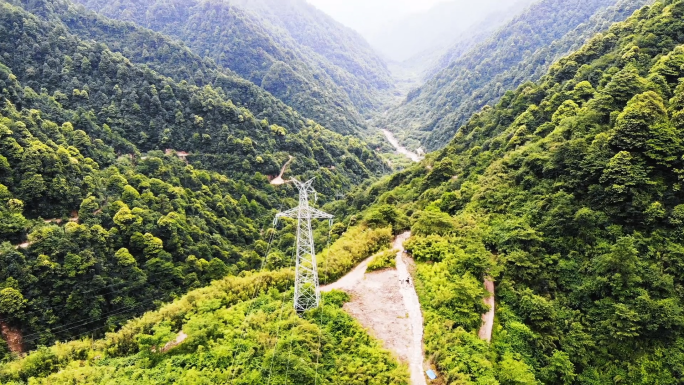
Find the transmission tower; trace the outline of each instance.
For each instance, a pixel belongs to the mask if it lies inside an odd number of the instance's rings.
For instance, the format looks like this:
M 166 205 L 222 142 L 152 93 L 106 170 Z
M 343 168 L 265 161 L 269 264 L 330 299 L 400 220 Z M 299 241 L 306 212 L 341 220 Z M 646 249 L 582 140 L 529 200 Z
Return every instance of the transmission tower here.
M 318 307 L 320 303 L 319 283 L 314 243 L 311 223 L 312 219 L 328 219 L 332 227 L 333 216 L 309 206 L 309 196 L 313 195 L 315 203 L 318 197 L 312 185 L 313 179 L 306 182 L 301 182 L 292 178 L 291 182 L 299 189 L 299 206 L 277 214 L 273 224 L 277 224 L 278 220 L 283 217 L 297 219 L 296 267 L 294 302 L 295 311 L 299 313 Z

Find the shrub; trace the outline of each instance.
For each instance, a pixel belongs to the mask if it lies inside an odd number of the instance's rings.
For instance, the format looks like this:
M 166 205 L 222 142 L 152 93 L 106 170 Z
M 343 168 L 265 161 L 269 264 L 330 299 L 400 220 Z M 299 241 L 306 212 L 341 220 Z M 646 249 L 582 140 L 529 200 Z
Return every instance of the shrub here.
M 394 249 L 390 249 L 382 252 L 376 255 L 373 259 L 368 265 L 367 270 L 369 272 L 390 268 L 396 268 L 396 257 L 397 251 Z
M 333 282 L 351 270 L 362 261 L 380 250 L 388 247 L 392 239 L 392 228 L 388 228 L 371 229 L 360 226 L 349 229 L 337 242 L 319 254 L 318 263 L 321 283 Z

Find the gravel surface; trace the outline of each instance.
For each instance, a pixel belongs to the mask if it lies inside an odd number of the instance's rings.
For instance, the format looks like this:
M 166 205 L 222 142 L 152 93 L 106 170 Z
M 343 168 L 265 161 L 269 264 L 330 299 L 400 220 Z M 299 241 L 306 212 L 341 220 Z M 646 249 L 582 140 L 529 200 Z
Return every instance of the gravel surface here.
M 416 385 L 426 385 L 423 369 L 424 358 L 422 341 L 423 329 L 423 320 L 419 302 L 408 267 L 410 260 L 403 252 L 403 243 L 411 234 L 405 233 L 396 238 L 393 246 L 397 252 L 397 268 L 387 269 L 366 274 L 366 268 L 372 257 L 364 261 L 352 271 L 335 283 L 322 287 L 320 291 L 342 290 L 350 294 L 352 298 L 343 308 L 356 319 L 375 337 L 382 341 L 384 347 L 395 353 L 401 361 L 408 364 L 411 374 L 411 384 Z M 408 277 L 411 283 L 405 283 Z

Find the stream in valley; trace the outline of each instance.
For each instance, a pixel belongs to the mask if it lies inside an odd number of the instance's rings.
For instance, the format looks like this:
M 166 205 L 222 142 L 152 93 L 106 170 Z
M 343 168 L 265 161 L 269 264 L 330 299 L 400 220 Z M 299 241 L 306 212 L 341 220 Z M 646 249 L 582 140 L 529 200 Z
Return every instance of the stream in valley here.
M 405 156 L 414 162 L 419 162 L 423 158 L 416 153 L 409 150 L 400 144 L 398 140 L 394 136 L 391 132 L 385 129 L 381 129 L 383 133 L 392 146 L 397 150 L 397 152 Z

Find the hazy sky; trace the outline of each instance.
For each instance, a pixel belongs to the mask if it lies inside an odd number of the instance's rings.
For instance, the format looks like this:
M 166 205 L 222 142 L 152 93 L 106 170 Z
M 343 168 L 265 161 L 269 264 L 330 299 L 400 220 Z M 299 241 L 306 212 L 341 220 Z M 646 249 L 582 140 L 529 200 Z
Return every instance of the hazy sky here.
M 387 23 L 412 13 L 424 11 L 445 0 L 307 0 L 307 1 L 345 25 L 354 29 L 363 34 L 367 34 Z

